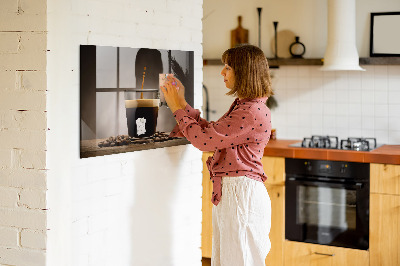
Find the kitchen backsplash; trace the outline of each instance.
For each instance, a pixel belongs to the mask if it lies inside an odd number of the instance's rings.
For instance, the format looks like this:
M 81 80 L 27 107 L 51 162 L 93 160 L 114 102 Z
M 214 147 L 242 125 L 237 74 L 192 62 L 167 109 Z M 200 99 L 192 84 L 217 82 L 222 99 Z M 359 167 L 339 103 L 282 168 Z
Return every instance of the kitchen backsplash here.
M 341 71 L 325 72 L 319 70 L 320 66 L 282 66 L 278 69 L 270 69 L 273 76 L 273 86 L 278 107 L 272 111 L 272 127 L 277 129 L 277 138 L 284 139 L 300 139 L 307 136 L 316 135 L 335 135 L 340 138 L 355 137 L 376 137 L 379 144 L 400 144 L 400 66 L 376 65 L 364 65 L 365 71 Z M 217 111 L 210 114 L 210 120 L 217 120 L 229 107 L 233 99 L 224 95 L 226 91 L 220 73 L 222 66 L 205 66 L 204 71 L 204 82 L 210 93 L 210 109 Z

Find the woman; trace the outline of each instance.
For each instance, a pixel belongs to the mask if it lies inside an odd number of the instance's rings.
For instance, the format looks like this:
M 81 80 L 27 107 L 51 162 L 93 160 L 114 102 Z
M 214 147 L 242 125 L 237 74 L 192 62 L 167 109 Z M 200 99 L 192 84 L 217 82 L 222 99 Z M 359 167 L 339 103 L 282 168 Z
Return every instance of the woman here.
M 208 159 L 207 164 L 213 184 L 213 190 L 212 201 L 214 205 L 212 214 L 213 226 L 213 238 L 212 265 L 234 266 L 238 265 L 265 265 L 265 259 L 270 249 L 269 235 L 271 219 L 271 203 L 266 189 L 263 183 L 266 179 L 261 162 L 264 149 L 269 140 L 271 127 L 270 111 L 266 105 L 266 100 L 272 93 L 268 64 L 265 56 L 259 48 L 251 45 L 244 45 L 226 50 L 222 56 L 222 61 L 225 65 L 221 72 L 225 85 L 229 90 L 228 95 L 232 95 L 237 97 L 228 111 L 217 122 L 209 122 L 199 117 L 200 111 L 194 109 L 185 102 L 184 95 L 184 89 L 179 80 L 172 78 L 161 89 L 170 108 L 178 124 L 171 135 L 176 136 L 184 136 L 197 148 L 203 151 L 214 151 L 214 155 Z

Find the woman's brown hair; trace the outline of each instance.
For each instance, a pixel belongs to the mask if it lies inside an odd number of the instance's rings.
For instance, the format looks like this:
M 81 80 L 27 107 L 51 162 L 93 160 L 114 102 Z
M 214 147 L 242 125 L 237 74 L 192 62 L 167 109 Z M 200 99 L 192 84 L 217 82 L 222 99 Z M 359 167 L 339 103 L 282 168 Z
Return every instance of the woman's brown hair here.
M 250 98 L 252 99 L 262 97 L 268 97 L 273 95 L 269 70 L 268 62 L 262 50 L 255 46 L 251 45 L 240 45 L 240 46 L 226 50 L 222 56 L 222 62 L 233 69 L 235 77 L 235 83 L 234 88 L 229 91 L 226 95 L 233 95 L 240 98 Z

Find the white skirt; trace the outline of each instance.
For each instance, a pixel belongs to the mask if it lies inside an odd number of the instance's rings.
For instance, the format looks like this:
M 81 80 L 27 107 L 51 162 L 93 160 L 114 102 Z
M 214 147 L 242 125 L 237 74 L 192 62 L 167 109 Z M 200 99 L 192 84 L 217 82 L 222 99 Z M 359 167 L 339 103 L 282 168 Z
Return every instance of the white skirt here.
M 217 206 L 213 205 L 212 216 L 213 229 L 212 246 L 212 257 L 211 262 L 212 266 L 261 266 L 265 265 L 265 259 L 271 247 L 269 236 L 271 221 L 271 202 L 267 191 L 263 183 L 244 176 L 238 177 L 222 177 L 222 195 L 221 200 Z

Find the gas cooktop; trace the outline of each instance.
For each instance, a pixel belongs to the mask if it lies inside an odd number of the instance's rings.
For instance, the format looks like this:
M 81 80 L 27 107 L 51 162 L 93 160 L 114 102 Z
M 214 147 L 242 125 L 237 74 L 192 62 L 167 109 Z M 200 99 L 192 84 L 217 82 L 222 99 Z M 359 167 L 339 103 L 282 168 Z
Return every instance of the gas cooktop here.
M 305 137 L 302 142 L 295 143 L 288 146 L 294 147 L 311 148 L 338 149 L 345 150 L 366 151 L 370 151 L 382 145 L 377 145 L 376 138 L 351 137 L 339 141 L 339 138 L 336 136 L 322 136 L 314 135 L 310 137 Z

